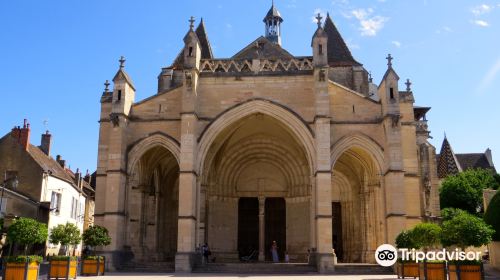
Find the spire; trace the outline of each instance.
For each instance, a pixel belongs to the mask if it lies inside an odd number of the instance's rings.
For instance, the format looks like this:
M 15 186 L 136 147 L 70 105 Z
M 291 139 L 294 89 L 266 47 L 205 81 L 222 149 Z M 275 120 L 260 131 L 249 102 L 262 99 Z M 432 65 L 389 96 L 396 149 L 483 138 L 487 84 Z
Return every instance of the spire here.
M 113 82 L 116 83 L 123 80 L 127 82 L 134 91 L 135 91 L 135 86 L 134 86 L 132 81 L 128 74 L 125 71 L 124 67 L 125 60 L 124 56 L 121 56 L 119 60 L 120 66 L 119 64 L 119 69 L 115 75 L 113 79 Z
M 265 24 L 265 37 L 273 43 L 280 45 L 281 45 L 281 26 L 280 26 L 283 21 L 283 19 L 280 14 L 279 12 L 274 5 L 274 1 L 272 1 L 272 5 L 270 9 L 267 13 L 263 20 Z
M 340 33 L 333 22 L 328 12 L 324 25 L 324 29 L 328 37 L 328 49 L 327 47 L 328 55 L 328 63 L 333 66 L 361 66 L 361 64 L 354 59 L 352 55 Z
M 450 175 L 455 175 L 461 171 L 456 157 L 454 153 L 448 140 L 445 134 L 441 148 L 437 164 L 438 174 L 439 178 L 444 178 Z
M 200 22 L 195 31 L 196 34 L 199 40 L 201 48 L 201 58 L 204 59 L 211 59 L 214 57 L 213 54 L 211 47 L 205 28 L 205 26 L 203 18 L 202 19 L 201 17 Z

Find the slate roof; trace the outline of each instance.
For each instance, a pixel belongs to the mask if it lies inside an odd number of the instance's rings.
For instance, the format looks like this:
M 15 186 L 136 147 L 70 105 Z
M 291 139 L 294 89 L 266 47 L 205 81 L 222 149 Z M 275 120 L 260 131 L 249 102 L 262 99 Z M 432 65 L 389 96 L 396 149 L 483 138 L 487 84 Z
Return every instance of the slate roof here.
M 51 175 L 63 180 L 73 183 L 75 178 L 71 176 L 56 160 L 51 157 L 47 156 L 39 147 L 30 144 L 28 148 L 28 152 L 38 165 L 44 170 L 51 173 Z
M 273 3 L 270 9 L 263 20 L 265 23 L 267 19 L 272 18 L 279 18 L 281 23 L 283 20 L 280 13 L 274 5 L 274 3 Z
M 328 62 L 330 66 L 361 66 L 361 64 L 354 59 L 352 55 L 340 33 L 333 22 L 328 13 L 324 25 L 324 29 L 328 36 L 327 46 L 328 56 Z
M 260 58 L 273 59 L 291 59 L 295 57 L 279 45 L 273 43 L 264 36 L 260 36 L 260 37 L 253 41 L 240 51 L 234 55 L 231 59 L 256 59 Z M 257 43 L 259 47 L 257 50 Z
M 492 171 L 496 172 L 495 167 L 491 165 L 490 164 L 485 154 L 486 153 L 470 153 L 466 154 L 456 154 L 456 157 L 462 169 L 463 170 L 480 168 L 494 170 Z
M 204 23 L 203 18 L 202 18 L 199 25 L 198 26 L 195 31 L 196 34 L 199 40 L 201 47 L 201 58 L 204 59 L 212 59 L 213 55 L 209 40 L 206 32 Z

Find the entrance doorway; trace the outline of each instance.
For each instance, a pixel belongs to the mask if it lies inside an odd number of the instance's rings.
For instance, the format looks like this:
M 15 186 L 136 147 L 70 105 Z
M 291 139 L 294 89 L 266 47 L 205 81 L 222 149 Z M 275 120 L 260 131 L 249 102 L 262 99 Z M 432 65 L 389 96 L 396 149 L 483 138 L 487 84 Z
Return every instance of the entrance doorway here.
M 249 256 L 255 249 L 258 253 L 259 247 L 259 202 L 257 197 L 243 197 L 239 199 L 238 208 L 238 245 L 239 259 L 245 256 Z M 252 260 L 257 260 L 259 254 L 254 254 Z
M 332 237 L 333 247 L 335 251 L 338 261 L 343 261 L 343 254 L 342 233 L 341 206 L 340 202 L 332 202 Z
M 266 260 L 272 260 L 270 249 L 273 241 L 277 242 L 279 258 L 282 260 L 284 259 L 284 253 L 286 250 L 286 204 L 284 198 L 266 198 L 265 203 L 265 252 Z

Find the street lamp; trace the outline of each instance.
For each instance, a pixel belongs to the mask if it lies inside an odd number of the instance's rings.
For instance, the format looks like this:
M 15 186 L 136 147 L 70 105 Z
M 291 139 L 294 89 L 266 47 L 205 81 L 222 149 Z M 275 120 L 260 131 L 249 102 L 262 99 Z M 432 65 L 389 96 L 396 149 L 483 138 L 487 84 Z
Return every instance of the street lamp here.
M 19 183 L 17 176 L 15 176 L 4 180 L 0 185 L 0 186 L 2 189 L 0 203 L 0 216 L 2 213 L 1 214 L 2 209 L 2 206 L 4 195 L 5 188 L 8 186 L 12 189 L 16 189 Z

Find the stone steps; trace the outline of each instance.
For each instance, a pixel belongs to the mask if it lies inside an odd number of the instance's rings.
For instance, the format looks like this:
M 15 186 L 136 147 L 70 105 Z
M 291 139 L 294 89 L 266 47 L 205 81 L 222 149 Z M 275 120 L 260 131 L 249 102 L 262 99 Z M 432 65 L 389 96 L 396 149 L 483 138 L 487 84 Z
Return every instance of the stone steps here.
M 198 266 L 193 269 L 193 273 L 212 273 L 245 274 L 295 274 L 299 275 L 312 273 L 313 274 L 317 273 L 317 269 L 315 267 L 300 263 L 210 263 L 202 266 Z

